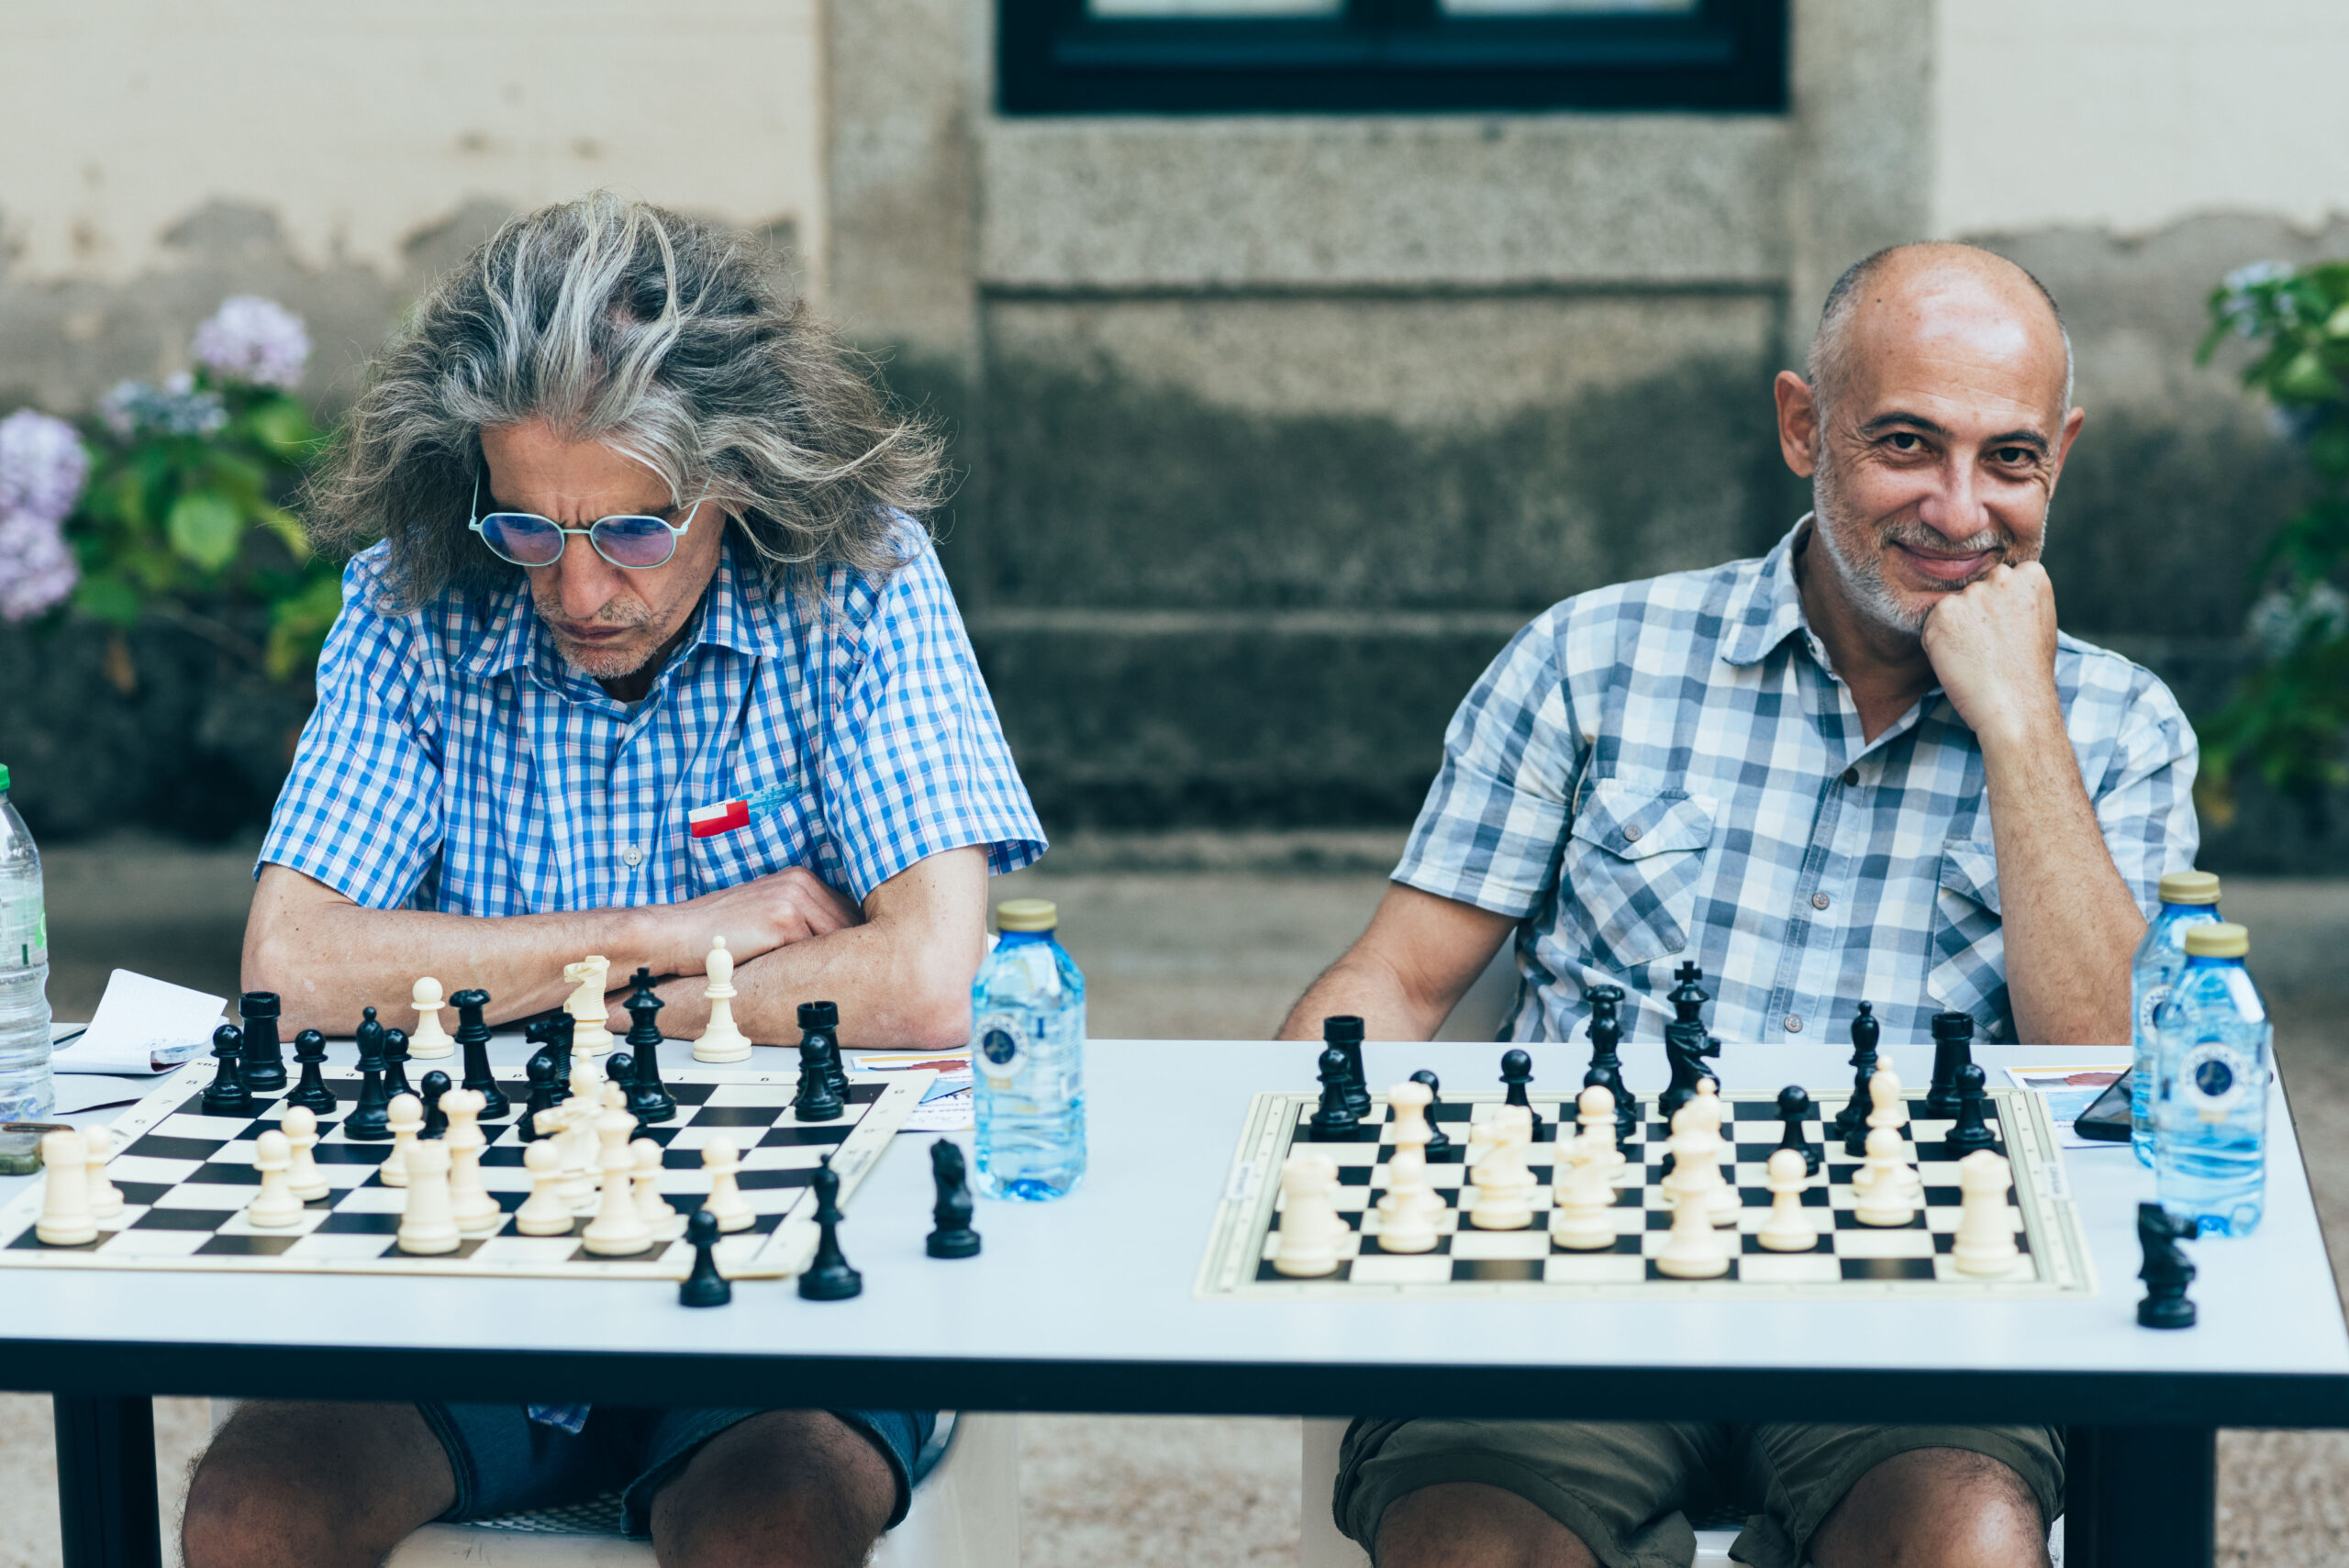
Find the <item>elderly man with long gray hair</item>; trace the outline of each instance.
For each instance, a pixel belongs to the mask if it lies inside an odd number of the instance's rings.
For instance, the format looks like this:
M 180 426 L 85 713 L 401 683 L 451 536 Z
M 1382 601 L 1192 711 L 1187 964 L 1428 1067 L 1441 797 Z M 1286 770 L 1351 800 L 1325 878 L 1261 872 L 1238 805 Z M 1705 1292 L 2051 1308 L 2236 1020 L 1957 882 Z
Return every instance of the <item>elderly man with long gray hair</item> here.
M 877 393 L 863 367 L 774 284 L 771 260 L 745 242 L 647 206 L 602 194 L 513 220 L 429 294 L 378 362 L 307 507 L 320 546 L 355 550 L 318 674 L 318 698 L 262 851 L 244 957 L 244 984 L 282 994 L 287 1027 L 349 1033 L 365 1006 L 398 1018 L 417 975 L 453 976 L 492 994 L 494 1020 L 536 1015 L 564 1001 L 563 967 L 589 953 L 663 977 L 664 1033 L 692 1033 L 707 1017 L 702 972 L 715 934 L 737 960 L 735 1020 L 754 1040 L 791 1039 L 796 1001 L 835 999 L 844 1040 L 942 1046 L 967 1040 L 969 988 L 984 947 L 987 876 L 1030 864 L 1045 846 L 922 524 L 943 483 L 937 439 Z M 626 1531 L 651 1538 L 663 1564 L 856 1564 L 905 1509 L 934 1422 L 927 1412 L 267 1403 L 240 1407 L 195 1472 L 184 1529 L 189 1568 L 368 1568 L 417 1527 L 620 1494 Z M 729 833 L 690 836 L 696 808 L 758 796 L 763 809 Z

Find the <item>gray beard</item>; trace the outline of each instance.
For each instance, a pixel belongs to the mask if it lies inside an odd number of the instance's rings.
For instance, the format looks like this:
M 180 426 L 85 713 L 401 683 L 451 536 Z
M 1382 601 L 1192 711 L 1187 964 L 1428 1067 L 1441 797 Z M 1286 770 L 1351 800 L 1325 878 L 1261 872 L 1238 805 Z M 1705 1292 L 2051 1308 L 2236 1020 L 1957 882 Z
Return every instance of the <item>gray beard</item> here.
M 1849 516 L 1831 464 L 1822 461 L 1813 474 L 1814 534 L 1822 547 L 1823 554 L 1843 587 L 1849 603 L 1867 620 L 1883 628 L 1907 638 L 1918 638 L 1938 600 L 1932 598 L 1914 608 L 1905 606 L 1884 579 L 1881 550 L 1863 560 L 1847 555 L 1842 538 Z M 1960 593 L 1965 584 L 1954 584 L 1928 591 L 1938 595 Z M 1866 525 L 1857 525 L 1852 531 L 1867 532 Z M 2007 558 L 2010 564 L 2019 559 L 2010 553 Z

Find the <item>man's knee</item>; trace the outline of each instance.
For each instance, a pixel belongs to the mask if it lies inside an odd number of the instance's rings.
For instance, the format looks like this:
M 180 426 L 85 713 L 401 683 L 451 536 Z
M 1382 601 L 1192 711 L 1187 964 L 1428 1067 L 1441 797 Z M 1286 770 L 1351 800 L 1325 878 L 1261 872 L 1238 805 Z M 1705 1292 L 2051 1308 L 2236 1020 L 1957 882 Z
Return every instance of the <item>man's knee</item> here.
M 1441 1483 L 1405 1494 L 1385 1507 L 1378 1523 L 1375 1556 L 1378 1568 L 1597 1568 L 1597 1560 L 1580 1540 L 1535 1504 L 1507 1489 L 1478 1483 Z
M 1809 1555 L 1824 1568 L 2044 1568 L 2049 1525 L 2029 1485 L 2011 1467 L 1989 1456 L 1964 1449 L 1915 1449 L 1885 1460 L 1865 1473 L 1828 1516 L 1813 1538 Z
M 189 1568 L 337 1568 L 340 1564 L 372 1565 L 401 1538 L 445 1510 L 453 1499 L 454 1479 L 440 1444 L 413 1406 L 253 1402 L 240 1408 L 200 1460 L 192 1479 L 183 1525 L 183 1554 Z
M 896 1510 L 898 1496 L 896 1473 L 870 1439 L 829 1412 L 769 1411 L 739 1423 L 709 1440 L 652 1500 L 650 1527 L 662 1562 L 692 1568 L 852 1568 L 863 1562 Z

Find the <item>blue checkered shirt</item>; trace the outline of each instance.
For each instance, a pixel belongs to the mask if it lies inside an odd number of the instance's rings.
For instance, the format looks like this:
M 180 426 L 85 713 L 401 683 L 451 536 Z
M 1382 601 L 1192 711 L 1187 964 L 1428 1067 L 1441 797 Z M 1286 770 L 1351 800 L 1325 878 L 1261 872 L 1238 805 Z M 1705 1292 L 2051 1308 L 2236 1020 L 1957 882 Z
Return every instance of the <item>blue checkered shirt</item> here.
M 1801 524 L 1764 558 L 1592 591 L 1561 602 L 1522 629 L 1480 679 L 1450 724 L 1442 762 L 1394 880 L 1518 919 L 1519 1001 L 1505 1033 L 1520 1041 L 1566 1040 L 1587 1015 L 1588 986 L 1621 984 L 1632 1039 L 1657 1040 L 1676 965 L 1693 960 L 1707 974 L 1712 1032 L 1732 1042 L 1844 1037 L 1860 999 L 1871 1000 L 1888 1042 L 1928 1040 L 1933 1011 L 1968 1010 L 1985 1039 L 2013 1040 L 1989 807 L 1977 741 L 1938 686 L 1872 742 L 1802 613 L 1792 564 L 1809 535 Z M 2110 853 L 2140 906 L 2152 911 L 2161 873 L 2191 866 L 2199 840 L 2191 801 L 2197 740 L 2179 706 L 2155 676 L 2115 654 L 2062 635 L 2054 668 L 2066 728 Z
M 767 593 L 729 539 L 689 633 L 633 710 L 564 662 L 535 613 L 524 582 L 486 598 L 449 593 L 404 616 L 378 609 L 384 547 L 362 551 L 345 571 L 345 602 L 318 664 L 318 695 L 259 858 L 307 874 L 370 908 L 411 907 L 486 917 L 655 905 L 695 897 L 797 864 L 857 901 L 922 858 L 982 844 L 996 873 L 1030 864 L 1046 847 L 933 550 L 907 526 L 904 566 L 883 580 L 836 566 L 822 580 L 820 598 Z M 688 812 L 778 785 L 784 803 L 731 832 L 696 840 L 687 831 Z

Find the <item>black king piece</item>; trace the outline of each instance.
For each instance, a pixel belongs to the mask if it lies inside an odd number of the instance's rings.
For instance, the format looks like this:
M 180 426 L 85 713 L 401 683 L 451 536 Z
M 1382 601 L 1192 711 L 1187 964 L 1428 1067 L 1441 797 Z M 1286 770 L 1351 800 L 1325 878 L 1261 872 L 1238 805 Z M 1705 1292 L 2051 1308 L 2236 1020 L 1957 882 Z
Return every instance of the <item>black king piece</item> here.
M 289 1079 L 281 1051 L 278 1029 L 281 1011 L 281 996 L 271 992 L 251 992 L 241 994 L 238 1006 L 243 1027 L 245 1083 L 251 1091 L 271 1095 L 285 1089 Z
M 484 989 L 468 989 L 456 992 L 448 1001 L 459 1010 L 460 1023 L 453 1039 L 463 1053 L 462 1087 L 482 1094 L 484 1102 L 479 1117 L 485 1120 L 504 1118 L 509 1111 L 508 1098 L 501 1092 L 489 1064 L 487 1049 L 492 1033 L 484 1018 L 492 997 Z
M 674 1118 L 677 1104 L 662 1081 L 658 1055 L 662 1036 L 656 1017 L 664 1005 L 654 991 L 654 979 L 649 968 L 639 968 L 631 979 L 632 991 L 623 1005 L 632 1022 L 624 1040 L 634 1058 L 632 1075 L 627 1088 L 627 1107 L 642 1123 L 656 1123 Z
M 1675 1018 L 1664 1026 L 1664 1044 L 1672 1079 L 1658 1102 L 1659 1115 L 1668 1128 L 1675 1112 L 1696 1095 L 1698 1082 L 1711 1075 L 1703 1059 L 1720 1055 L 1720 1041 L 1709 1037 L 1700 1011 L 1711 998 L 1699 984 L 1703 972 L 1693 962 L 1684 962 L 1675 973 L 1678 983 L 1667 996 L 1675 1011 Z
M 1640 1103 L 1623 1084 L 1619 1050 L 1624 1032 L 1620 1007 L 1626 995 L 1621 987 L 1601 984 L 1586 991 L 1592 1008 L 1588 1029 L 1593 1053 L 1583 1081 L 1584 1087 L 1605 1086 L 1614 1097 L 1618 1144 L 1629 1142 L 1637 1131 Z

